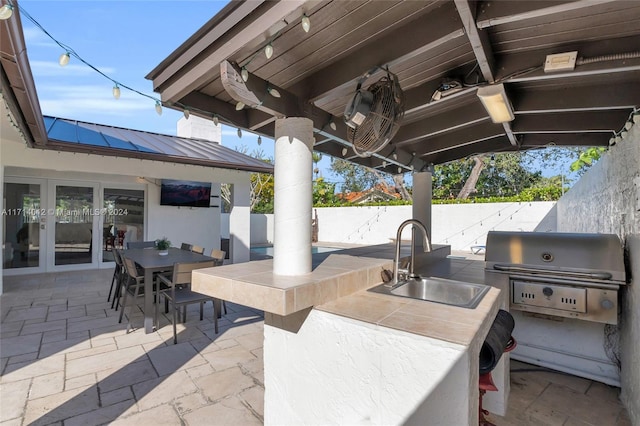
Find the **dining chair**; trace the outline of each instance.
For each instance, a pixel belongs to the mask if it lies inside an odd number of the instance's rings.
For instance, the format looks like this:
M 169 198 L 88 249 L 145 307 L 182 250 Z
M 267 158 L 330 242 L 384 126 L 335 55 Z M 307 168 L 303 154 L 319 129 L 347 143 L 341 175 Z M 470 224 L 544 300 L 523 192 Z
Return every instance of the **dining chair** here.
M 124 312 L 127 305 L 127 299 L 129 294 L 133 297 L 131 305 L 130 313 L 127 317 L 128 322 L 127 325 L 127 334 L 131 327 L 131 318 L 136 302 L 137 297 L 144 295 L 144 275 L 139 273 L 134 263 L 130 258 L 122 257 L 124 268 L 126 275 L 122 282 L 121 294 L 123 294 L 121 306 L 122 308 L 119 317 L 119 323 L 121 323 L 123 318 Z M 117 304 L 120 304 L 119 300 L 119 296 Z
M 204 303 L 208 301 L 212 302 L 214 306 L 214 330 L 217 335 L 218 331 L 218 318 L 215 309 L 215 298 L 192 290 L 190 286 L 192 277 L 192 271 L 203 268 L 214 267 L 214 260 L 209 261 L 190 263 L 176 263 L 173 269 L 173 273 L 171 277 L 167 277 L 162 275 L 157 275 L 158 282 L 166 285 L 170 289 L 162 290 L 160 294 L 168 300 L 172 311 L 172 316 L 174 340 L 174 344 L 177 344 L 177 323 L 180 309 L 183 308 L 183 314 L 182 322 L 186 323 L 186 317 L 187 305 L 196 303 L 200 303 L 200 320 L 203 320 L 203 315 Z
M 120 294 L 120 289 L 122 280 L 125 273 L 120 251 L 119 249 L 113 248 L 112 251 L 114 258 L 115 264 L 114 273 L 112 279 L 111 285 L 107 301 L 110 301 L 113 292 L 113 300 L 111 306 L 112 310 L 113 309 L 117 298 Z M 116 307 L 117 310 L 117 304 Z
M 214 258 L 216 266 L 222 266 L 226 255 L 225 251 L 216 249 L 212 249 L 210 253 L 210 257 Z
M 191 251 L 193 246 L 190 244 L 186 243 L 182 243 L 181 245 L 181 249 L 187 251 Z
M 127 242 L 127 249 L 154 248 L 155 246 L 155 241 L 138 241 L 134 242 Z
M 202 247 L 197 245 L 193 245 L 191 249 L 192 252 L 200 254 L 204 254 L 204 247 Z
M 214 249 L 212 249 L 210 253 L 210 257 L 214 258 L 214 259 L 215 266 L 222 266 L 224 262 L 226 254 L 226 252 L 222 250 Z M 227 314 L 226 301 L 222 299 L 222 303 L 221 314 Z

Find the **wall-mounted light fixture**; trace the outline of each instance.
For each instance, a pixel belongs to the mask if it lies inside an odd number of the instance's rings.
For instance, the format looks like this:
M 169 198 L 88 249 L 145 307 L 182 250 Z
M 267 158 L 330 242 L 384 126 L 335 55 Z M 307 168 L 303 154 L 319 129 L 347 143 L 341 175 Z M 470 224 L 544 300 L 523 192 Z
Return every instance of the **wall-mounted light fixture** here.
M 495 84 L 478 88 L 477 94 L 494 123 L 503 123 L 513 121 L 515 117 L 508 98 L 507 97 L 503 84 Z
M 12 16 L 13 12 L 13 7 L 11 4 L 7 3 L 0 7 L 0 20 L 6 20 L 10 18 Z

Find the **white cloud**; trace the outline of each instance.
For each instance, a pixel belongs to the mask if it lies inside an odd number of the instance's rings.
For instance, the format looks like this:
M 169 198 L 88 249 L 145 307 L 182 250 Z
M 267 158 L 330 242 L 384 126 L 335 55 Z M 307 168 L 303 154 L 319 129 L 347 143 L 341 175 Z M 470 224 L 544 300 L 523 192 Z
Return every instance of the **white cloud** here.
M 105 84 L 104 86 L 93 85 L 49 86 L 40 92 L 39 96 L 41 108 L 44 114 L 67 118 L 81 117 L 89 113 L 98 113 L 105 116 L 127 116 L 134 112 L 149 110 L 153 110 L 154 102 L 150 99 L 122 90 L 121 98 L 117 100 L 112 97 L 110 85 Z
M 59 46 L 43 33 L 39 28 L 33 27 L 23 27 L 23 32 L 26 44 L 30 47 L 32 46 L 53 47 L 59 48 Z
M 32 72 L 35 78 L 42 77 L 61 76 L 70 77 L 68 76 L 91 75 L 95 75 L 96 73 L 93 69 L 81 63 L 75 64 L 71 63 L 64 67 L 60 66 L 57 61 L 41 61 L 35 60 L 30 62 Z M 95 67 L 107 75 L 115 74 L 116 69 L 111 67 Z

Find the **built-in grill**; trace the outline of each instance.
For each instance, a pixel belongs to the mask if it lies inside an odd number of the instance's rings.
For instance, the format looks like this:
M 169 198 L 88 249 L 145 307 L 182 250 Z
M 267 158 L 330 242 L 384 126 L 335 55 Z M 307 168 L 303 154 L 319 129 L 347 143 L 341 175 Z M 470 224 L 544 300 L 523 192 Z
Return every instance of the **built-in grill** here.
M 486 245 L 486 270 L 494 285 L 509 291 L 509 309 L 556 316 L 582 319 L 601 323 L 616 324 L 617 320 L 619 286 L 625 284 L 625 272 L 622 246 L 618 236 L 610 234 L 546 233 L 536 232 L 505 232 L 493 231 L 488 233 Z

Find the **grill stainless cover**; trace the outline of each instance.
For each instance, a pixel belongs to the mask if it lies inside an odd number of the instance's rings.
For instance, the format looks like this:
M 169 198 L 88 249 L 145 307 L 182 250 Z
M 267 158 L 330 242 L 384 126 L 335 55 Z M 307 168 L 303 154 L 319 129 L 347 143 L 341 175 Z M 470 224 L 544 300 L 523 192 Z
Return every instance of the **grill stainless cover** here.
M 509 282 L 508 287 L 511 293 L 510 304 L 511 309 L 566 317 L 570 317 L 613 324 L 617 324 L 617 292 L 620 285 L 625 284 L 625 273 L 622 246 L 618 237 L 612 234 L 547 233 L 529 232 L 508 232 L 492 231 L 487 235 L 486 252 L 486 270 Z

